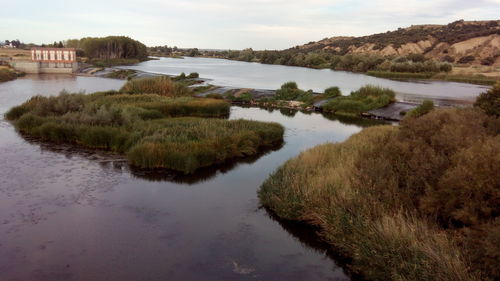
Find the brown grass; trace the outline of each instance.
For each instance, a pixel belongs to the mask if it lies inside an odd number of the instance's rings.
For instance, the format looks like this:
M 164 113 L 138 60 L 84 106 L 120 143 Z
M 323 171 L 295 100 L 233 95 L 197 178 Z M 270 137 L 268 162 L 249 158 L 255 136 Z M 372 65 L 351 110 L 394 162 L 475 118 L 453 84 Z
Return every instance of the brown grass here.
M 369 128 L 339 144 L 324 144 L 302 153 L 298 157 L 288 161 L 266 180 L 259 192 L 261 202 L 282 218 L 306 221 L 321 227 L 323 237 L 343 254 L 352 259 L 351 270 L 362 275 L 369 280 L 491 280 L 498 277 L 498 261 L 493 253 L 500 251 L 495 244 L 495 217 L 500 201 L 498 190 L 499 183 L 493 167 L 500 165 L 500 142 L 496 136 L 500 126 L 497 119 L 488 117 L 479 111 L 469 110 L 436 110 L 419 118 L 411 118 L 403 122 L 401 127 L 382 126 Z

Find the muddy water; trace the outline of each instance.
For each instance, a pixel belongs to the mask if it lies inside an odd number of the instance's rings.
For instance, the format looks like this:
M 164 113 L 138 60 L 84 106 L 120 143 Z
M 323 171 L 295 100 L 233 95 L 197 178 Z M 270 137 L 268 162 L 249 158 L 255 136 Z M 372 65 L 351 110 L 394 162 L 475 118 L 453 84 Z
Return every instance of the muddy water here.
M 21 137 L 2 116 L 9 108 L 36 94 L 53 95 L 64 89 L 71 91 L 85 90 L 89 92 L 120 88 L 122 81 L 99 78 L 45 75 L 28 77 L 0 84 L 0 224 L 0 280 L 254 280 L 350 280 L 336 263 L 331 252 L 313 235 L 315 231 L 299 225 L 274 220 L 259 204 L 256 191 L 266 177 L 283 162 L 309 147 L 329 141 L 341 141 L 373 122 L 296 112 L 233 107 L 230 119 L 241 118 L 279 122 L 286 127 L 285 143 L 255 157 L 205 170 L 189 178 L 173 174 L 130 170 L 126 163 L 121 157 L 107 153 L 76 149 L 66 146 L 49 145 Z

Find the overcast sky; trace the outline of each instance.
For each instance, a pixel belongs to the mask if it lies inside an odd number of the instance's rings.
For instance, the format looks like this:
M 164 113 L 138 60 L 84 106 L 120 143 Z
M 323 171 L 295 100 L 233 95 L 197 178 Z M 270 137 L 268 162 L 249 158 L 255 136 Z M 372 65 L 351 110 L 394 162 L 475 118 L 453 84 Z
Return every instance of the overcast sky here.
M 24 42 L 45 43 L 73 38 L 92 36 L 125 35 L 141 41 L 149 46 L 162 45 L 205 48 L 236 49 L 251 47 L 255 49 L 282 49 L 332 36 L 357 36 L 377 33 L 417 24 L 445 24 L 459 19 L 472 20 L 498 19 L 500 14 L 500 0 L 288 0 L 175 0 L 91 0 L 79 1 L 57 0 L 38 0 L 24 1 L 0 0 L 0 40 L 11 39 L 19 39 Z

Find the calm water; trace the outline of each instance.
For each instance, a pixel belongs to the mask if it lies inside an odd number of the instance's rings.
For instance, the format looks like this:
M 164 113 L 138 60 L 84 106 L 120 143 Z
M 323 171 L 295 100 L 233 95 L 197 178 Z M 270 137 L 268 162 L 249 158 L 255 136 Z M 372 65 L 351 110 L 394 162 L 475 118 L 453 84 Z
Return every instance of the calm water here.
M 265 210 L 260 208 L 256 192 L 267 176 L 282 163 L 305 149 L 321 143 L 341 141 L 374 122 L 311 114 L 271 111 L 254 108 L 232 107 L 231 117 L 280 122 L 286 127 L 285 143 L 258 156 L 211 169 L 206 169 L 192 177 L 184 177 L 174 174 L 131 171 L 121 157 L 104 153 L 43 144 L 21 137 L 2 116 L 8 109 L 34 95 L 54 95 L 63 89 L 89 92 L 119 88 L 123 82 L 118 80 L 84 77 L 42 75 L 31 76 L 0 84 L 0 227 L 0 280 L 274 280 L 349 280 L 332 258 L 332 253 L 313 235 L 315 231 L 292 223 L 274 220 Z
M 390 88 L 396 91 L 400 99 L 412 101 L 419 101 L 423 98 L 430 98 L 437 101 L 462 102 L 473 102 L 479 93 L 486 91 L 487 87 L 460 83 L 436 81 L 419 81 L 407 82 L 383 79 L 355 73 L 339 71 L 309 69 L 305 68 L 242 62 L 220 59 L 186 57 L 185 59 L 162 58 L 141 63 L 131 67 L 125 67 L 150 72 L 177 75 L 183 72 L 187 74 L 191 72 L 198 72 L 202 78 L 212 79 L 212 84 L 223 86 L 264 89 L 277 89 L 286 81 L 296 81 L 301 88 L 322 92 L 326 87 L 338 86 L 345 95 L 367 84 L 377 85 Z

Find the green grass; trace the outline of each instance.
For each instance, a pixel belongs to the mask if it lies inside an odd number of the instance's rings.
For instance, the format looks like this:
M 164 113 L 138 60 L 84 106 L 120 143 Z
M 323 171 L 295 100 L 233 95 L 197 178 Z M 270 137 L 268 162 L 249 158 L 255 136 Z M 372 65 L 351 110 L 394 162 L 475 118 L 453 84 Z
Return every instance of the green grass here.
M 390 89 L 367 85 L 352 93 L 348 96 L 341 96 L 334 99 L 324 105 L 323 110 L 327 112 L 332 112 L 337 114 L 354 115 L 359 115 L 364 112 L 383 107 L 395 101 L 395 92 Z
M 166 168 L 186 173 L 192 173 L 199 168 L 221 163 L 229 159 L 257 154 L 260 149 L 281 142 L 283 138 L 283 127 L 278 124 L 253 121 L 217 119 L 229 115 L 230 105 L 225 100 L 204 98 L 182 97 L 172 97 L 155 94 L 126 94 L 114 91 L 96 93 L 88 95 L 63 93 L 56 97 L 34 97 L 23 104 L 12 108 L 6 115 L 20 132 L 46 141 L 70 143 L 91 148 L 110 150 L 127 155 L 130 164 L 143 168 Z
M 329 143 L 315 147 L 288 161 L 274 172 L 263 184 L 259 192 L 259 198 L 262 204 L 282 219 L 303 221 L 320 227 L 322 237 L 343 255 L 350 259 L 350 270 L 361 275 L 367 280 L 410 280 L 414 281 L 497 280 L 500 276 L 498 269 L 499 237 L 500 232 L 498 195 L 500 183 L 497 175 L 500 158 L 499 120 L 475 109 L 438 109 L 417 118 L 407 118 L 398 126 L 378 126 L 365 129 L 342 143 Z

